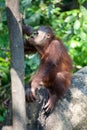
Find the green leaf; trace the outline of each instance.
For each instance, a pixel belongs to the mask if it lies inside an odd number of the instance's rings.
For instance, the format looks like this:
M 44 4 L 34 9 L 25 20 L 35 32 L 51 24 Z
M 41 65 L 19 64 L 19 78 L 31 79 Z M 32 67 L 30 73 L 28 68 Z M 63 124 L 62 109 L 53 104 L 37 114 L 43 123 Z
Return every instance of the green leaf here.
M 72 16 L 74 15 L 69 15 L 71 16 L 66 17 L 65 22 L 70 23 L 72 22 L 74 17 Z
M 74 30 L 78 30 L 80 27 L 80 21 L 78 20 L 76 20 L 74 24 Z
M 87 41 L 87 34 L 83 32 L 82 31 L 80 37 L 83 41 Z
M 85 21 L 87 20 L 87 10 L 84 6 L 80 6 L 80 10 L 82 14 Z
M 78 0 L 80 4 L 82 4 L 87 1 L 85 0 Z
M 80 46 L 80 43 L 79 42 L 75 40 L 71 40 L 70 47 L 73 48 L 77 48 L 75 47 Z
M 86 34 L 87 32 L 87 24 L 83 23 L 83 27 L 82 25 L 83 29 L 83 30 Z

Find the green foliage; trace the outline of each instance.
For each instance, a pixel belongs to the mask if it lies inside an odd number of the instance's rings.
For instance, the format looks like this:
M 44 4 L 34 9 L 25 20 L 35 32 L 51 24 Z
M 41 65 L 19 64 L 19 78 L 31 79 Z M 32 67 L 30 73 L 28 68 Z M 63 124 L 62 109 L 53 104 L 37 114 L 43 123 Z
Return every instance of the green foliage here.
M 26 55 L 25 60 L 25 72 L 27 76 L 25 77 L 25 81 L 28 82 L 29 82 L 30 77 L 34 74 L 32 73 L 35 72 L 38 67 L 39 63 L 40 63 L 40 59 L 38 54 L 36 53 L 37 54 L 30 55 Z
M 10 76 L 9 71 L 10 61 L 9 63 L 10 59 L 9 46 L 9 42 L 8 38 L 9 39 L 7 26 L 6 13 L 5 8 L 5 4 L 4 0 L 0 0 L 0 123 L 3 121 L 6 114 L 6 108 L 4 106 L 3 102 L 9 97 L 10 93 L 10 86 L 9 81 L 10 83 Z
M 0 57 L 0 121 L 1 123 L 4 119 L 6 112 L 6 110 L 3 103 L 9 96 L 10 94 L 10 83 L 9 85 L 10 80 L 9 67 L 10 61 L 9 63 L 9 58 L 10 58 L 8 53 L 4 53 L 2 52 L 1 54 L 1 50 L 0 52 L 0 56 L 2 54 L 2 57 Z
M 56 31 L 56 35 L 60 37 L 64 42 L 68 49 L 71 56 L 73 60 L 74 64 L 77 68 L 80 67 L 80 68 L 87 65 L 87 59 L 85 58 L 87 55 L 87 48 L 86 50 L 87 44 L 87 17 L 86 18 L 87 13 L 87 9 L 85 7 L 81 6 L 80 5 L 80 9 L 71 10 L 71 11 L 64 12 L 58 16 L 58 20 L 57 17 L 51 22 L 51 24 L 55 30 Z
M 54 1 L 47 1 L 45 2 L 41 1 L 37 0 L 39 1 L 30 1 L 32 2 L 28 3 L 28 7 L 25 9 L 25 20 L 24 22 L 29 25 L 34 26 L 39 26 L 40 24 L 51 25 L 54 30 L 55 33 L 57 37 L 60 37 L 65 44 L 68 49 L 69 52 L 73 60 L 73 65 L 74 63 L 75 68 L 80 68 L 86 65 L 87 65 L 87 59 L 85 58 L 87 55 L 87 50 L 86 48 L 87 44 L 87 39 L 86 35 L 87 31 L 87 16 L 86 18 L 87 13 L 87 9 L 83 6 L 81 5 L 86 1 L 84 0 L 82 1 L 78 0 L 79 8 L 80 9 L 74 9 L 69 11 L 63 12 L 60 11 L 62 10 L 58 7 L 55 7 L 56 2 L 57 4 L 56 0 Z M 68 1 L 65 2 L 69 2 L 69 0 Z
M 85 0 L 78 0 L 78 2 L 80 5 L 84 3 L 85 2 L 87 1 Z

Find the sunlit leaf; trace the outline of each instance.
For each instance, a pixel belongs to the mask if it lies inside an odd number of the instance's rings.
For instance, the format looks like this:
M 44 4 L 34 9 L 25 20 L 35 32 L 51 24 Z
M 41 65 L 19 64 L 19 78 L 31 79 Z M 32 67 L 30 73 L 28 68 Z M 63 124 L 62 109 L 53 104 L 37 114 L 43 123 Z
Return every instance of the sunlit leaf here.
M 80 9 L 82 14 L 84 18 L 84 20 L 87 20 L 87 10 L 84 6 L 80 6 Z
M 68 23 L 72 22 L 74 17 L 72 16 L 74 15 L 72 15 L 68 16 L 65 20 L 65 22 L 69 22 Z
M 80 21 L 78 20 L 76 20 L 74 24 L 74 30 L 78 30 L 80 27 Z
M 81 32 L 81 35 L 80 36 L 83 41 L 87 41 L 87 34 L 85 32 Z
M 80 46 L 80 45 L 79 41 L 73 40 L 71 40 L 70 45 L 71 48 L 74 48 Z

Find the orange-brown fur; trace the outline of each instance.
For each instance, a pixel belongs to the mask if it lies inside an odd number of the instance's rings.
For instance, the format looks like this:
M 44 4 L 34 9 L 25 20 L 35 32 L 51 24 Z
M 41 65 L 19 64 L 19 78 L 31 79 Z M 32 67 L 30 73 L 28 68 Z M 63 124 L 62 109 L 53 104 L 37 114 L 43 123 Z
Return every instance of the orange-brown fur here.
M 41 57 L 41 61 L 38 69 L 37 72 L 32 80 L 30 85 L 31 87 L 31 92 L 28 94 L 27 92 L 27 96 L 28 100 L 34 100 L 35 94 L 36 89 L 41 85 L 44 85 L 49 91 L 49 98 L 48 102 L 45 107 L 45 108 L 49 109 L 53 109 L 53 108 L 55 104 L 63 95 L 66 91 L 67 89 L 70 85 L 71 76 L 72 66 L 72 62 L 70 56 L 68 54 L 66 49 L 61 41 L 62 40 L 56 39 L 51 29 L 48 26 L 49 32 L 51 36 L 47 41 L 46 43 L 41 46 L 42 45 L 38 45 L 34 44 L 33 45 L 37 50 Z M 34 42 L 34 41 L 31 42 L 31 39 L 29 40 L 31 43 Z M 32 39 L 34 40 L 34 38 Z

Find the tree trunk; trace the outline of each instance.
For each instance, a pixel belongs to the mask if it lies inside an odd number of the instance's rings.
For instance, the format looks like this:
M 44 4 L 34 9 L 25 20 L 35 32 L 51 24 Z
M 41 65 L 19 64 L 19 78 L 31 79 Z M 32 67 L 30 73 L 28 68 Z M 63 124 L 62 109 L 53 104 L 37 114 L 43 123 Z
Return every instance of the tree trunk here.
M 17 0 L 6 0 L 7 16 L 8 25 L 10 36 L 11 53 L 11 85 L 12 99 L 12 103 L 13 119 L 13 129 L 16 130 L 25 130 L 26 128 L 26 114 L 25 103 L 25 99 L 24 82 L 24 55 L 22 33 L 21 23 L 21 19 L 19 11 L 19 1 Z

